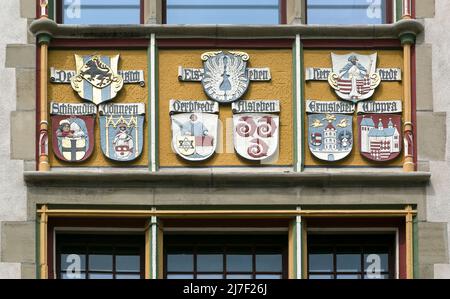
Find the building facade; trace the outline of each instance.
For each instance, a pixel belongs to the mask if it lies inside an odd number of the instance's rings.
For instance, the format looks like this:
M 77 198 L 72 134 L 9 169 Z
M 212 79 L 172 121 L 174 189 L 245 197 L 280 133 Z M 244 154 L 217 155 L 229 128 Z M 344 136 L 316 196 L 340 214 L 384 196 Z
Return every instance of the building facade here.
M 1 97 L 3 105 L 2 192 L 0 199 L 0 278 L 137 278 L 156 279 L 225 278 L 356 279 L 379 278 L 450 278 L 449 243 L 450 147 L 447 143 L 450 105 L 447 96 L 450 63 L 446 57 L 448 1 L 362 1 L 365 5 L 330 5 L 329 1 L 281 0 L 239 6 L 165 0 L 119 1 L 114 5 L 67 0 L 60 1 L 8 0 L 0 11 L 5 32 L 0 39 Z

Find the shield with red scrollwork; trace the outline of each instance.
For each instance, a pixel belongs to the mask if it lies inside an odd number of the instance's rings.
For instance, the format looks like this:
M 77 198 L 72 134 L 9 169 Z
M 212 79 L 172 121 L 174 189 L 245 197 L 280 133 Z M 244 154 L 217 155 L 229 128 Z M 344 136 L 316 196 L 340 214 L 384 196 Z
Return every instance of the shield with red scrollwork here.
M 269 159 L 278 151 L 279 129 L 279 118 L 278 114 L 279 109 L 279 105 L 278 101 L 237 101 L 233 106 L 233 125 L 234 147 L 237 153 L 245 159 L 259 161 Z M 252 113 L 253 111 L 258 112 L 267 112 L 265 113 Z

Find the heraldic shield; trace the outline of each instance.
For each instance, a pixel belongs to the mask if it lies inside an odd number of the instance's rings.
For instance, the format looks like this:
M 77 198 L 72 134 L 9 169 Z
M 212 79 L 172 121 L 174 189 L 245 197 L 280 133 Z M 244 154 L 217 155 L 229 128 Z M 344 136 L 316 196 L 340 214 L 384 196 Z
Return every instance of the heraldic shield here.
M 331 52 L 332 64 L 332 71 L 327 80 L 336 93 L 341 99 L 351 101 L 355 103 L 370 98 L 381 82 L 381 79 L 379 75 L 376 71 L 377 57 L 377 53 L 370 55 L 360 55 L 355 53 L 351 53 L 346 55 L 338 55 Z
M 71 87 L 78 93 L 80 97 L 97 105 L 110 100 L 113 99 L 122 88 L 124 83 L 122 76 L 118 75 L 118 69 L 119 55 L 111 56 L 113 57 L 96 55 L 90 56 L 85 56 L 75 55 L 76 67 L 76 75 L 71 78 Z
M 70 162 L 80 162 L 84 161 L 90 157 L 93 151 L 94 145 L 94 129 L 96 110 L 96 106 L 92 104 L 78 104 L 56 103 L 51 103 L 51 118 L 53 139 L 52 137 L 53 150 L 57 158 L 63 161 Z
M 143 143 L 145 111 L 145 104 L 141 103 L 130 103 L 126 104 L 103 104 L 99 106 L 100 124 L 100 133 L 102 150 L 105 156 L 112 160 L 126 162 L 137 159 L 141 155 L 143 148 Z
M 217 145 L 218 125 L 218 104 L 210 101 L 185 101 L 171 100 L 170 107 L 172 134 L 172 146 L 174 151 L 182 158 L 189 161 L 199 161 L 206 160 L 214 154 Z
M 389 114 L 364 114 L 358 116 L 358 122 L 360 137 L 359 139 L 360 143 L 360 150 L 362 155 L 369 160 L 383 162 L 392 160 L 399 156 L 402 147 L 401 124 L 401 115 Z
M 233 114 L 233 130 L 234 148 L 239 155 L 249 160 L 264 160 L 270 158 L 278 151 L 279 133 L 279 101 L 246 101 L 234 102 L 232 106 Z
M 341 160 L 349 155 L 352 149 L 353 145 L 352 120 L 352 115 L 336 114 L 308 114 L 308 142 L 311 153 L 318 159 L 326 161 L 336 161 Z
M 202 54 L 201 58 L 204 62 L 204 75 L 202 80 L 202 84 L 205 92 L 211 99 L 220 103 L 230 103 L 236 101 L 247 91 L 250 81 L 247 74 L 247 62 L 249 59 L 249 55 L 244 52 L 231 52 L 227 53 L 220 51 L 216 52 L 207 52 Z

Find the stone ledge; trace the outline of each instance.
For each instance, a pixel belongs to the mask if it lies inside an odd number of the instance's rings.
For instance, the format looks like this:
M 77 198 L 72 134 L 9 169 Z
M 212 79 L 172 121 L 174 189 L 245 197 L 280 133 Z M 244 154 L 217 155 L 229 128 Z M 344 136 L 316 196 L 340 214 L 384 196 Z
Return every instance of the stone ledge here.
M 318 38 L 322 39 L 331 38 L 336 38 L 353 39 L 357 38 L 374 39 L 381 39 L 398 38 L 404 34 L 411 34 L 416 35 L 423 31 L 424 27 L 418 20 L 402 20 L 393 24 L 373 25 L 265 25 L 169 25 L 152 24 L 138 25 L 71 25 L 57 24 L 53 21 L 48 19 L 39 19 L 32 22 L 29 29 L 34 34 L 48 34 L 56 38 L 148 38 L 153 34 L 157 34 L 159 38 L 169 37 L 222 38 L 293 38 L 296 34 L 300 34 L 304 38 Z
M 420 172 L 406 173 L 398 171 L 378 171 L 374 172 L 366 171 L 333 171 L 296 173 L 292 172 L 255 172 L 250 170 L 244 171 L 217 171 L 213 169 L 185 170 L 166 170 L 153 173 L 147 170 L 100 169 L 81 170 L 55 170 L 48 172 L 24 171 L 24 180 L 28 186 L 44 187 L 53 186 L 127 187 L 139 186 L 170 187 L 182 186 L 189 187 L 268 187 L 325 186 L 335 185 L 340 186 L 410 186 L 426 185 L 429 181 L 431 176 L 431 172 Z

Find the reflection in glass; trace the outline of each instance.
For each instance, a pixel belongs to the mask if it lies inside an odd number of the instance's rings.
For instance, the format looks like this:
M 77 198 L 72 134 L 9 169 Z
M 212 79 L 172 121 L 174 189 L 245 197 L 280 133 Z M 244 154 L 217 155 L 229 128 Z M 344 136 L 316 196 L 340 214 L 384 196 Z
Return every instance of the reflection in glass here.
M 113 265 L 113 256 L 111 255 L 97 254 L 93 254 L 89 256 L 89 271 L 112 271 Z
M 282 270 L 282 255 L 280 254 L 257 254 L 256 257 L 256 271 L 267 272 L 281 272 Z
M 309 275 L 309 279 L 333 279 L 333 275 L 329 274 L 330 275 L 322 274 L 311 274 L 313 275 Z
M 197 277 L 197 279 L 223 279 L 223 275 L 221 274 L 198 274 Z
M 116 274 L 116 279 L 139 279 L 141 278 L 139 274 Z
M 193 274 L 168 274 L 167 277 L 167 279 L 193 279 Z
M 312 272 L 333 272 L 333 254 L 329 253 L 313 253 L 309 255 L 309 271 Z
M 336 261 L 337 271 L 340 272 L 360 272 L 361 270 L 361 256 L 360 254 L 348 253 L 341 253 L 336 255 Z
M 191 254 L 175 253 L 177 254 L 168 254 L 167 257 L 167 268 L 169 272 L 173 272 L 177 271 L 184 272 L 193 271 L 193 255 Z
M 221 254 L 215 254 L 201 253 L 197 255 L 197 271 L 206 272 L 222 272 L 223 270 L 223 255 Z
M 252 257 L 251 253 L 247 253 L 242 251 L 240 252 L 235 252 L 228 254 L 226 258 L 227 260 L 227 271 L 230 272 L 252 272 Z
M 235 274 L 234 274 L 227 275 L 226 279 L 252 279 L 252 275 Z
M 90 273 L 89 275 L 89 279 L 113 279 L 113 274 L 103 273 Z
M 272 274 L 257 274 L 255 278 L 258 279 L 282 279 L 282 275 Z
M 127 272 L 139 272 L 140 268 L 140 256 L 136 255 L 120 255 L 116 256 L 116 271 Z
M 357 274 L 340 274 L 336 276 L 336 279 L 361 279 L 361 275 Z

